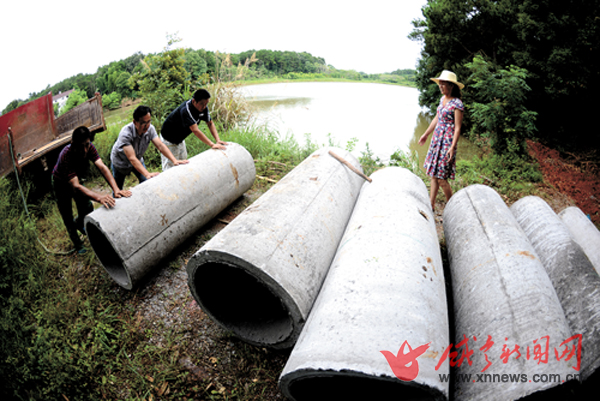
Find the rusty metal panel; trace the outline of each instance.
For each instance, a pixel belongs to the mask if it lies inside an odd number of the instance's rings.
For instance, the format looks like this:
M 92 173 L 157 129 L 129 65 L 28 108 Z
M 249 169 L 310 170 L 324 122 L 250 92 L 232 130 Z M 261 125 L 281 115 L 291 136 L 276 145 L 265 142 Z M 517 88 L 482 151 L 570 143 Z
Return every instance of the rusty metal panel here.
M 8 136 L 4 131 L 0 137 L 0 176 L 4 176 L 13 170 L 13 165 L 11 159 L 11 154 L 9 146 L 9 141 Z
M 92 98 L 61 116 L 55 120 L 52 101 L 52 93 L 28 103 L 0 117 L 0 176 L 4 176 L 13 169 L 8 144 L 8 127 L 12 128 L 13 138 L 13 144 L 19 167 L 26 165 L 49 152 L 70 142 L 73 130 L 82 125 L 87 127 L 94 133 L 106 130 L 106 126 L 103 114 L 101 95 L 98 93 Z
M 82 125 L 88 127 L 93 132 L 105 131 L 106 127 L 102 110 L 102 102 L 100 94 L 96 94 L 95 96 L 78 106 L 57 118 L 56 123 L 56 129 L 61 138 L 66 134 L 70 135 L 74 129 Z
M 4 115 L 0 116 L 0 175 L 4 175 L 12 170 L 12 163 L 10 159 L 10 150 L 8 147 L 9 142 L 7 137 L 8 133 L 8 128 L 11 127 L 13 135 L 13 145 L 18 159 L 24 158 L 29 156 L 35 152 L 35 150 L 56 139 L 57 135 L 54 120 L 52 97 L 51 92 L 49 94 L 23 105 L 12 111 Z

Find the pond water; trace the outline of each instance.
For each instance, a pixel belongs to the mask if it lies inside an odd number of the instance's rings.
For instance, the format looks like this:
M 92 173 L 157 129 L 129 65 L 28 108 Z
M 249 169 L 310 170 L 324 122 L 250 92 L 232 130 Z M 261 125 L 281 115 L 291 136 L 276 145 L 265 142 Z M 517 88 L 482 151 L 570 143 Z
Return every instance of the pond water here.
M 418 140 L 427 128 L 431 120 L 428 110 L 420 107 L 418 103 L 419 91 L 414 88 L 392 85 L 365 83 L 325 82 L 297 82 L 254 85 L 243 87 L 244 94 L 256 109 L 255 113 L 258 123 L 266 125 L 283 136 L 293 135 L 300 144 L 306 143 L 306 134 L 310 134 L 310 139 L 320 145 L 327 145 L 331 142 L 343 148 L 351 141 L 356 141 L 353 154 L 358 157 L 368 147 L 374 155 L 386 162 L 395 151 L 417 152 L 422 164 L 428 148 L 428 143 L 422 146 L 418 146 Z M 470 145 L 464 137 L 459 142 L 458 158 L 464 152 L 464 148 Z

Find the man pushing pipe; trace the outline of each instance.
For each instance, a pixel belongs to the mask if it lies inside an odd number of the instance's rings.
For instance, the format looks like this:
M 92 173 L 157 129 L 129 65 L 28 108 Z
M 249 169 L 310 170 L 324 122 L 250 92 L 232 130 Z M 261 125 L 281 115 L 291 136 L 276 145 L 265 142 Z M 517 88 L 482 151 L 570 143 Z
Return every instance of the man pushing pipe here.
M 187 159 L 187 151 L 185 143 L 185 138 L 192 133 L 204 143 L 214 149 L 218 149 L 225 150 L 227 143 L 222 141 L 210 116 L 209 110 L 207 106 L 210 98 L 210 93 L 204 89 L 199 89 L 194 93 L 193 98 L 184 102 L 167 117 L 163 124 L 161 132 L 161 139 L 177 159 L 183 160 Z M 199 129 L 198 124 L 204 120 L 216 142 L 214 143 Z M 161 155 L 163 172 L 172 167 L 173 163 L 165 156 Z
M 133 117 L 133 121 L 122 128 L 116 141 L 112 148 L 111 155 L 111 166 L 113 175 L 119 189 L 122 189 L 126 176 L 133 172 L 141 183 L 158 175 L 158 172 L 149 172 L 146 167 L 143 157 L 151 141 L 164 158 L 170 161 L 172 165 L 188 164 L 188 159 L 180 160 L 176 159 L 168 148 L 157 135 L 155 127 L 151 124 L 152 114 L 150 107 L 144 105 L 140 105 L 134 110 Z
M 77 232 L 85 234 L 84 225 L 84 218 L 94 210 L 90 200 L 98 202 L 108 208 L 115 207 L 115 198 L 126 197 L 131 197 L 131 192 L 121 190 L 117 185 L 109 169 L 102 161 L 95 147 L 91 142 L 93 135 L 87 127 L 81 126 L 73 131 L 71 143 L 61 151 L 52 173 L 52 181 L 58 207 L 70 238 L 74 245 L 77 252 L 81 254 L 87 252 Z M 82 185 L 79 179 L 84 165 L 88 160 L 93 162 L 113 190 L 114 198 L 109 194 L 103 194 L 91 190 Z M 74 220 L 73 216 L 72 199 L 77 205 L 78 215 Z

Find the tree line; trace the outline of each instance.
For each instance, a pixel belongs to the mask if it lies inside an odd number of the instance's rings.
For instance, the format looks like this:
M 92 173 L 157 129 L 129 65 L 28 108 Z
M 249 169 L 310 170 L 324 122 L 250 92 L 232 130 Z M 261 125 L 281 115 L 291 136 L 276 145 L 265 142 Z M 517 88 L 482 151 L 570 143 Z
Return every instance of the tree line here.
M 588 121 L 595 107 L 593 100 L 600 86 L 600 70 L 596 65 L 600 51 L 600 0 L 430 0 L 422 9 L 424 19 L 413 20 L 414 29 L 408 37 L 423 42 L 423 47 L 416 74 L 417 87 L 420 91 L 420 104 L 435 111 L 439 98 L 439 90 L 429 78 L 437 76 L 444 69 L 454 71 L 466 86 L 463 92 L 463 99 L 467 109 L 465 125 L 467 133 L 489 140 L 498 152 L 523 150 L 523 139 L 536 137 L 558 148 L 600 146 L 600 138 L 590 132 L 592 125 Z
M 391 73 L 369 74 L 352 70 L 339 70 L 326 63 L 325 59 L 303 52 L 264 50 L 250 50 L 235 54 L 226 54 L 200 49 L 188 49 L 176 49 L 178 61 L 182 61 L 179 82 L 183 83 L 186 79 L 203 84 L 215 79 L 225 81 L 260 79 L 279 77 L 290 79 L 327 77 L 357 80 L 377 80 L 390 83 L 415 84 L 414 70 L 397 70 Z M 55 94 L 73 89 L 76 98 L 90 98 L 97 92 L 101 92 L 104 108 L 117 108 L 123 99 L 140 97 L 139 76 L 147 73 L 149 68 L 167 71 L 171 66 L 161 65 L 169 59 L 161 56 L 165 53 L 173 50 L 168 47 L 180 39 L 172 38 L 163 52 L 145 55 L 140 52 L 136 53 L 125 59 L 113 62 L 98 68 L 95 74 L 78 74 L 35 93 L 30 93 L 28 99 L 16 99 L 9 103 L 2 112 L 2 115 L 30 101 L 45 95 L 50 91 Z M 61 111 L 67 111 L 75 101 Z

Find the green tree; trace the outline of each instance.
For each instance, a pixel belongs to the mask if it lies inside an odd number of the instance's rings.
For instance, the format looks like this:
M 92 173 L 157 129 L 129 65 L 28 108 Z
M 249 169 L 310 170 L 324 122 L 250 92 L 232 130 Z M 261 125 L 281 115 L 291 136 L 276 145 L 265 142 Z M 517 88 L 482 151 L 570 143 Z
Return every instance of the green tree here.
M 190 74 L 192 80 L 194 81 L 200 79 L 207 73 L 207 65 L 206 60 L 199 55 L 198 52 L 191 49 L 186 49 L 185 54 L 185 58 L 184 67 Z
M 102 103 L 103 107 L 108 109 L 110 110 L 115 109 L 120 107 L 121 101 L 121 97 L 119 93 L 117 92 L 113 92 L 110 94 L 103 94 L 102 97 Z
M 467 63 L 466 67 L 472 71 L 468 81 L 473 82 L 472 87 L 474 91 L 472 102 L 465 105 L 471 114 L 472 122 L 471 133 L 490 139 L 492 147 L 497 154 L 512 153 L 524 156 L 526 149 L 524 139 L 533 137 L 536 131 L 535 122 L 537 113 L 529 110 L 525 107 L 525 102 L 530 89 L 526 83 L 527 71 L 515 66 L 511 66 L 506 69 L 499 69 L 492 63 L 486 61 L 479 55 L 474 58 L 473 63 Z
M 8 104 L 2 112 L 1 114 L 3 115 L 15 109 L 21 105 L 24 104 L 25 101 L 24 101 L 20 99 L 15 99 Z
M 517 66 L 528 71 L 527 83 L 532 89 L 527 98 L 526 107 L 538 113 L 537 123 L 541 134 L 547 140 L 557 140 L 564 144 L 574 141 L 589 144 L 587 116 L 594 108 L 593 102 L 585 101 L 600 90 L 600 70 L 594 67 L 600 53 L 600 0 L 571 0 L 562 2 L 551 0 L 429 0 L 423 11 L 424 20 L 413 20 L 414 29 L 409 37 L 424 43 L 416 74 L 417 85 L 421 92 L 420 103 L 434 109 L 439 95 L 435 86 L 429 79 L 445 69 L 453 70 L 464 81 L 471 73 L 465 65 L 472 61 L 476 54 L 481 54 L 497 66 Z M 465 103 L 470 102 L 471 90 L 468 80 L 465 92 Z M 599 136 L 594 136 L 595 146 L 600 146 Z
M 132 89 L 137 90 L 146 103 L 153 111 L 154 126 L 160 127 L 166 116 L 184 100 L 190 97 L 190 91 L 191 87 L 190 74 L 184 67 L 185 61 L 185 50 L 181 48 L 171 49 L 171 46 L 182 40 L 173 35 L 167 35 L 168 44 L 162 53 L 148 55 L 141 62 L 144 67 L 141 72 L 134 73 L 129 80 L 129 84 Z
M 72 93 L 69 96 L 64 106 L 60 109 L 59 116 L 67 112 L 77 106 L 85 102 L 88 98 L 86 92 L 76 87 Z

